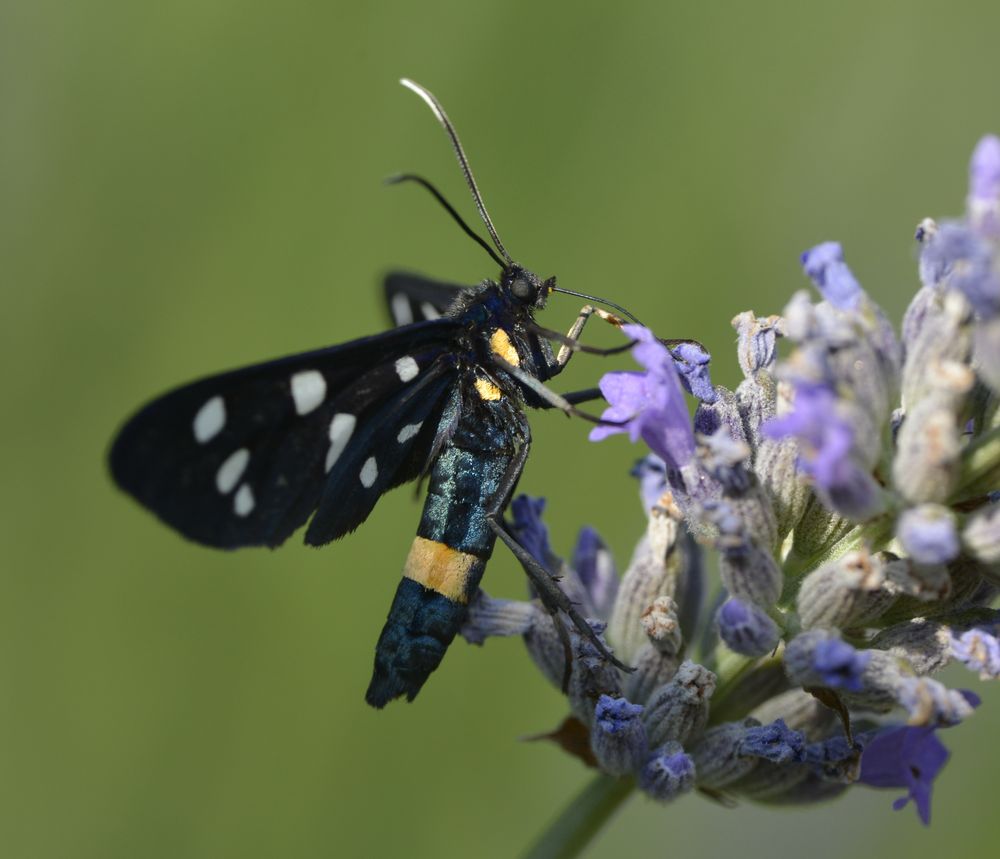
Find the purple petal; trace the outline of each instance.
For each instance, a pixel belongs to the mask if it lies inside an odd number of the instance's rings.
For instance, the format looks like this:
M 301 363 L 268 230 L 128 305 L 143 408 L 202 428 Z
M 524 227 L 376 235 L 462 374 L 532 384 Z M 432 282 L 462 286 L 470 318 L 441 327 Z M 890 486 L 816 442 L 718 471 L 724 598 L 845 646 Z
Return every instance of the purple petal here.
M 911 799 L 915 802 L 919 817 L 925 825 L 929 824 L 931 794 L 934 780 L 948 759 L 950 753 L 937 737 L 933 727 L 919 727 L 901 726 L 891 728 L 876 735 L 867 746 L 862 754 L 859 781 L 874 787 L 886 787 L 905 788 L 908 795 L 894 802 L 893 807 L 897 810 L 903 808 Z
M 806 274 L 811 278 L 826 300 L 836 307 L 843 310 L 856 310 L 864 293 L 844 260 L 841 244 L 834 242 L 827 242 L 816 246 L 803 253 L 801 259 Z

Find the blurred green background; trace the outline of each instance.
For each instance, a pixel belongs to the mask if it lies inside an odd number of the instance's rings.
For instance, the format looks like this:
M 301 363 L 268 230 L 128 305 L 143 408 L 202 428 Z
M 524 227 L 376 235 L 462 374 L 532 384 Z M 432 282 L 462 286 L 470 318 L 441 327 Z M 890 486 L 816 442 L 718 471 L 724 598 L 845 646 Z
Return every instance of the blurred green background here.
M 0 254 L 3 295 L 2 605 L 0 619 L 0 854 L 7 857 L 513 856 L 589 778 L 573 759 L 518 738 L 554 726 L 564 713 L 561 696 L 540 679 L 518 641 L 492 641 L 480 650 L 458 641 L 417 701 L 375 712 L 362 703 L 374 646 L 420 512 L 409 490 L 392 493 L 356 535 L 315 552 L 293 540 L 279 551 L 212 552 L 186 543 L 111 488 L 102 457 L 117 424 L 144 399 L 200 374 L 371 333 L 385 325 L 376 286 L 391 265 L 470 283 L 494 274 L 492 263 L 416 188 L 383 188 L 382 177 L 405 169 L 437 180 L 465 213 L 474 216 L 448 145 L 425 105 L 395 82 L 407 74 L 436 91 L 458 126 L 501 235 L 518 260 L 567 286 L 615 297 L 665 336 L 695 336 L 712 348 L 717 382 L 737 380 L 730 318 L 743 309 L 774 313 L 803 285 L 797 254 L 818 241 L 838 238 L 867 289 L 898 319 L 916 284 L 912 231 L 920 217 L 961 212 L 969 153 L 981 133 L 1000 130 L 1000 5 L 984 3 L 449 3 L 169 2 L 6 0 L 0 7 Z M 896 794 L 859 789 L 833 805 L 785 812 L 746 806 L 730 812 L 693 796 L 665 809 L 636 798 L 597 841 L 591 855 L 755 856 L 968 855 L 994 842 L 1000 695 L 980 688 L 987 700 L 976 718 L 945 736 L 955 755 L 938 782 L 931 829 L 889 807 Z M 566 553 L 581 523 L 597 525 L 624 565 L 643 522 L 627 470 L 638 451 L 619 438 L 595 448 L 581 424 L 538 414 L 535 449 L 521 489 L 548 497 L 553 544 Z M 485 579 L 494 594 L 521 595 L 523 574 L 500 550 Z M 586 386 L 611 364 L 579 356 L 565 387 Z M 577 304 L 553 299 L 543 323 L 565 327 Z

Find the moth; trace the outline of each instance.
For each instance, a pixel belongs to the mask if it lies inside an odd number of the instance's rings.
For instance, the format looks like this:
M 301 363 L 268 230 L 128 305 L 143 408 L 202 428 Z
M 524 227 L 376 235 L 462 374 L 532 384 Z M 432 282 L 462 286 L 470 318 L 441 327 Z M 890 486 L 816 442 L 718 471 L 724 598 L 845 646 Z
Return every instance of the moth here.
M 566 335 L 539 326 L 533 318 L 554 292 L 572 295 L 629 313 L 612 302 L 558 287 L 554 276 L 544 280 L 515 262 L 506 250 L 486 210 L 457 133 L 437 99 L 424 87 L 405 79 L 401 82 L 425 101 L 447 133 L 493 247 L 471 229 L 431 183 L 410 173 L 392 179 L 423 185 L 500 267 L 499 278 L 460 289 L 414 275 L 392 274 L 386 280 L 386 295 L 398 327 L 380 334 L 207 377 L 178 388 L 148 403 L 123 425 L 110 450 L 110 470 L 116 484 L 189 540 L 220 549 L 279 545 L 305 524 L 305 543 L 321 546 L 358 528 L 387 490 L 426 477 L 427 492 L 421 519 L 377 647 L 367 702 L 379 709 L 398 696 L 414 699 L 461 627 L 498 538 L 515 553 L 551 613 L 562 612 L 607 659 L 626 669 L 604 646 L 545 569 L 519 544 L 503 516 L 530 452 L 531 435 L 524 407 L 555 408 L 596 421 L 576 406 L 601 394 L 595 389 L 560 396 L 545 384 L 561 372 L 576 351 L 612 353 L 580 344 L 578 338 L 592 314 L 618 326 L 622 318 L 589 303 L 583 307 Z M 565 627 L 556 623 L 566 644 Z

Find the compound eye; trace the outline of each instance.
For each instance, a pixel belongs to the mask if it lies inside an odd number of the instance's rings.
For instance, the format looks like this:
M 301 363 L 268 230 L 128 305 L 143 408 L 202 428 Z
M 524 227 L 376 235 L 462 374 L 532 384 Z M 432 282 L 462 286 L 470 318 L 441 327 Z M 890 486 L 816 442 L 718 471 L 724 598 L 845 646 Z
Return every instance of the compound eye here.
M 511 290 L 514 296 L 520 301 L 533 303 L 536 297 L 536 288 L 530 281 L 522 277 L 518 277 L 511 283 Z

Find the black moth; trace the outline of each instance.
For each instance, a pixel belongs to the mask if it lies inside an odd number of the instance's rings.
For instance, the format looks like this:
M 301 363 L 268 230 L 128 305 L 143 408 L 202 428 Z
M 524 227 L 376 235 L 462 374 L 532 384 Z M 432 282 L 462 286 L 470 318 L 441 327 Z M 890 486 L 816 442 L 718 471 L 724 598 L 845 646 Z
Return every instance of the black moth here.
M 123 426 L 110 451 L 110 469 L 117 484 L 185 537 L 211 547 L 278 546 L 308 520 L 305 543 L 320 546 L 359 527 L 385 491 L 426 474 L 429 488 L 418 530 L 376 651 L 374 674 L 365 698 L 377 708 L 404 694 L 411 701 L 440 661 L 465 618 L 497 536 L 516 554 L 551 612 L 562 611 L 607 658 L 615 661 L 543 568 L 519 545 L 502 517 L 526 462 L 532 436 L 522 407 L 556 407 L 588 418 L 573 405 L 600 395 L 595 389 L 561 397 L 543 384 L 561 371 L 575 350 L 588 350 L 576 341 L 590 314 L 621 324 L 612 314 L 585 305 L 566 336 L 536 326 L 533 315 L 554 291 L 602 301 L 557 287 L 554 277 L 544 281 L 511 260 L 489 219 L 455 130 L 435 97 L 416 83 L 402 81 L 429 105 L 449 136 L 478 209 L 500 255 L 470 229 L 431 184 L 417 176 L 396 177 L 423 184 L 501 267 L 500 279 L 464 290 L 409 275 L 389 275 L 385 288 L 398 328 L 378 335 L 205 378 L 172 391 L 145 406 Z M 561 344 L 556 355 L 549 341 Z

